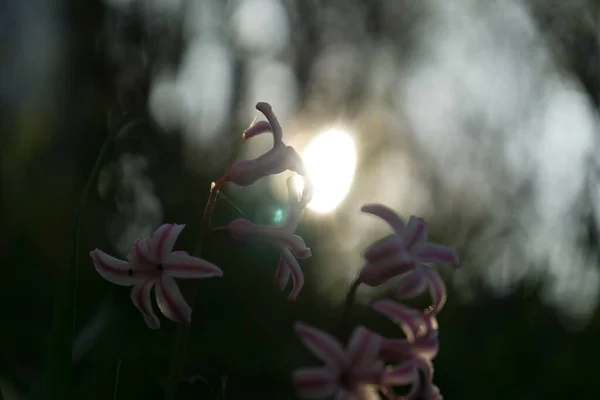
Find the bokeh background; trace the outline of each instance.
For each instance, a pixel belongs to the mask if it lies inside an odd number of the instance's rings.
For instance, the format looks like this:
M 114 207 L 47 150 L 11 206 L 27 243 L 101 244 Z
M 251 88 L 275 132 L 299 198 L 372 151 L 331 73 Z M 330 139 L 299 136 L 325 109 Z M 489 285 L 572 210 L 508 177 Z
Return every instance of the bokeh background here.
M 600 318 L 597 313 L 599 288 L 600 159 L 598 155 L 600 90 L 600 4 L 593 0 L 366 0 L 117 0 L 95 1 L 5 0 L 0 3 L 0 267 L 0 388 L 5 399 L 25 399 L 40 379 L 50 335 L 59 276 L 69 260 L 76 209 L 99 150 L 107 136 L 125 130 L 110 149 L 85 210 L 80 242 L 74 371 L 76 399 L 160 399 L 176 326 L 165 319 L 161 331 L 150 331 L 129 300 L 129 290 L 106 283 L 95 272 L 87 253 L 96 247 L 123 257 L 135 239 L 165 222 L 188 224 L 176 247 L 192 250 L 210 183 L 223 174 L 234 159 L 256 156 L 269 147 L 269 136 L 243 143 L 239 135 L 257 115 L 255 102 L 270 101 L 284 127 L 285 141 L 302 150 L 312 138 L 333 127 L 346 130 L 355 140 L 358 164 L 348 195 L 331 213 L 308 212 L 299 230 L 315 254 L 303 264 L 308 280 L 297 302 L 289 302 L 272 284 L 278 255 L 275 249 L 234 244 L 224 237 L 212 237 L 204 256 L 222 267 L 224 278 L 199 281 L 182 399 L 294 399 L 289 377 L 293 368 L 316 363 L 293 334 L 293 321 L 301 320 L 327 330 L 336 329 L 346 288 L 360 267 L 362 248 L 386 234 L 385 225 L 357 211 L 363 203 L 377 201 L 406 214 L 419 214 L 429 222 L 433 240 L 458 248 L 464 265 L 457 273 L 441 270 L 449 287 L 449 303 L 440 316 L 442 350 L 435 362 L 435 379 L 446 399 L 599 399 Z M 226 186 L 211 221 L 216 226 L 242 216 L 261 223 L 275 223 L 285 206 L 284 176 L 241 189 Z M 369 312 L 369 301 L 390 295 L 386 289 L 361 291 L 351 320 L 393 336 L 398 331 L 389 322 Z M 336 164 L 336 147 L 331 146 L 329 164 Z

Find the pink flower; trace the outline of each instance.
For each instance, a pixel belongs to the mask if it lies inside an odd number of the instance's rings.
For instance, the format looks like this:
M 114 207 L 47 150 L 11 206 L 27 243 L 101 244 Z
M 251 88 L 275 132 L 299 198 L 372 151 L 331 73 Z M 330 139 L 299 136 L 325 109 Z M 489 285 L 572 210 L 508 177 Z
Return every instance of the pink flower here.
M 97 249 L 90 252 L 96 271 L 105 279 L 115 284 L 123 286 L 132 286 L 131 299 L 133 303 L 141 312 L 148 326 L 152 329 L 158 329 L 160 325 L 159 319 L 154 313 L 151 301 L 151 290 L 155 288 L 158 307 L 164 316 L 174 321 L 189 323 L 191 318 L 191 310 L 180 291 L 176 281 L 172 278 L 202 278 L 218 276 L 222 276 L 222 272 L 218 267 L 207 261 L 191 256 L 186 251 L 173 251 L 174 244 L 185 225 L 165 224 L 157 229 L 152 237 L 143 237 L 138 240 L 128 255 L 128 261 L 119 260 Z
M 292 290 L 287 298 L 290 300 L 295 300 L 299 294 L 304 284 L 304 276 L 297 259 L 292 252 L 289 247 L 283 247 L 281 253 L 275 278 L 277 288 L 283 292 L 291 277 L 292 281 Z M 288 198 L 289 198 L 286 218 L 281 227 L 292 233 L 295 231 L 300 221 L 304 209 L 311 199 L 311 189 L 309 180 L 305 177 L 304 180 L 304 191 L 300 199 L 293 184 L 293 178 L 289 177 L 286 182 L 288 187 Z
M 424 358 L 414 357 L 388 369 L 385 374 L 383 383 L 386 393 L 391 393 L 391 386 L 410 385 L 411 388 L 408 394 L 401 398 L 405 400 L 441 400 L 442 397 L 438 388 L 434 385 L 432 380 L 434 371 L 432 363 Z M 393 397 L 388 395 L 389 399 Z
M 394 235 L 374 243 L 367 248 L 364 255 L 367 262 L 358 277 L 359 282 L 372 286 L 379 286 L 394 277 L 412 270 L 420 263 L 433 263 L 457 265 L 459 261 L 455 251 L 447 247 L 427 242 L 427 224 L 420 218 L 411 216 L 407 225 L 399 215 L 389 208 L 379 204 L 370 204 L 362 207 L 362 211 L 379 217 L 388 223 L 394 231 Z
M 421 264 L 416 266 L 410 271 L 403 275 L 396 289 L 396 294 L 398 298 L 403 299 L 415 297 L 419 295 L 427 289 L 433 301 L 433 305 L 428 312 L 438 313 L 442 308 L 446 301 L 446 287 L 441 277 L 437 271 L 425 265 Z
M 363 327 L 356 327 L 350 339 L 348 347 L 345 351 L 339 342 L 333 337 L 326 333 L 302 323 L 296 323 L 296 331 L 303 344 L 317 357 L 326 364 L 321 367 L 305 368 L 297 370 L 293 373 L 293 381 L 297 395 L 301 398 L 312 399 L 323 398 L 335 395 L 337 399 L 379 399 L 376 388 L 384 381 L 386 372 L 384 365 L 378 358 L 381 345 L 381 337 Z
M 395 323 L 398 324 L 406 337 L 402 339 L 391 339 L 383 338 L 380 357 L 387 361 L 403 361 L 415 356 L 429 360 L 432 360 L 437 354 L 439 349 L 438 330 L 437 320 L 435 314 L 430 312 L 424 313 L 391 300 L 382 300 L 372 303 L 373 310 L 389 318 Z
M 240 186 L 248 186 L 263 177 L 280 173 L 289 170 L 293 171 L 301 175 L 305 175 L 304 165 L 300 157 L 293 147 L 285 145 L 282 139 L 282 129 L 271 107 L 268 103 L 261 102 L 256 105 L 257 110 L 264 114 L 269 122 L 262 121 L 252 124 L 243 134 L 243 138 L 248 139 L 260 134 L 267 132 L 272 132 L 274 140 L 273 147 L 267 152 L 255 159 L 249 160 L 243 160 L 235 162 L 226 175 L 227 180 L 232 182 Z

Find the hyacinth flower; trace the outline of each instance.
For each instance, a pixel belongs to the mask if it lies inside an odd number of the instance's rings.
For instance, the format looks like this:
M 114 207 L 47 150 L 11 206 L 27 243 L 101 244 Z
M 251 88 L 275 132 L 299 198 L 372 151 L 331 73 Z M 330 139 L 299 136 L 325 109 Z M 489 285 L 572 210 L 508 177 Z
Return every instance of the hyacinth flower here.
M 263 177 L 278 174 L 288 170 L 292 171 L 300 175 L 305 175 L 305 171 L 303 163 L 300 157 L 293 147 L 286 145 L 283 141 L 282 129 L 270 105 L 264 102 L 258 102 L 255 108 L 266 116 L 267 121 L 260 121 L 253 124 L 243 133 L 242 137 L 246 140 L 263 133 L 270 132 L 273 136 L 273 147 L 268 151 L 255 159 L 247 160 L 242 160 L 235 162 L 225 176 L 225 179 L 239 186 L 248 186 Z
M 215 265 L 205 260 L 190 256 L 186 251 L 173 251 L 173 247 L 185 225 L 165 224 L 159 227 L 151 237 L 143 237 L 138 240 L 128 255 L 128 261 L 117 259 L 97 249 L 93 250 L 90 255 L 97 272 L 108 281 L 121 286 L 133 286 L 131 293 L 131 300 L 142 314 L 147 325 L 152 329 L 160 328 L 160 322 L 153 310 L 151 299 L 151 290 L 155 288 L 156 301 L 159 309 L 164 316 L 176 322 L 189 323 L 191 319 L 191 309 L 181 293 L 179 288 L 174 278 L 202 278 L 222 276 L 222 271 Z
M 280 291 L 284 290 L 291 278 L 292 282 L 292 289 L 288 297 L 289 300 L 295 300 L 303 287 L 304 281 L 303 273 L 296 258 L 289 248 L 283 248 L 279 260 L 275 278 L 276 286 Z M 293 177 L 289 177 L 286 182 L 288 189 L 288 205 L 286 218 L 281 226 L 285 229 L 292 233 L 295 231 L 299 223 L 303 212 L 306 206 L 310 201 L 312 197 L 310 182 L 307 177 L 304 177 L 304 185 L 303 192 L 300 198 L 299 197 L 293 183 Z
M 405 337 L 401 339 L 393 339 L 383 338 L 380 356 L 387 361 L 402 361 L 414 357 L 423 358 L 427 360 L 432 360 L 437 354 L 439 349 L 438 330 L 438 326 L 436 314 L 431 312 L 424 313 L 391 300 L 381 300 L 373 303 L 372 308 L 374 311 L 388 318 L 400 327 Z
M 300 322 L 295 325 L 296 332 L 303 344 L 318 358 L 326 364 L 321 367 L 314 367 L 298 369 L 293 374 L 293 382 L 297 396 L 304 399 L 315 399 L 333 396 L 337 399 L 379 399 L 377 392 L 380 388 L 390 386 L 397 381 L 404 383 L 398 379 L 397 371 L 387 370 L 379 357 L 379 353 L 382 340 L 380 336 L 361 326 L 354 330 L 346 349 L 331 335 Z
M 433 374 L 434 370 L 431 362 L 423 358 L 414 357 L 388 369 L 386 373 L 384 382 L 387 386 L 384 390 L 388 398 L 393 399 L 397 398 L 392 391 L 391 386 L 408 385 L 411 387 L 409 393 L 401 397 L 402 400 L 441 400 L 442 397 L 438 387 L 433 384 Z
M 455 251 L 445 246 L 427 242 L 427 224 L 420 218 L 411 216 L 407 225 L 398 214 L 389 208 L 380 204 L 369 204 L 362 207 L 361 211 L 374 215 L 382 219 L 390 225 L 394 232 L 392 236 L 374 243 L 367 248 L 364 255 L 366 262 L 357 279 L 358 283 L 363 283 L 370 286 L 378 286 L 383 284 L 394 277 L 413 270 L 418 264 L 429 263 L 459 265 L 459 260 Z M 419 283 L 426 281 L 430 283 L 436 283 L 429 280 L 429 274 L 425 279 L 419 274 Z

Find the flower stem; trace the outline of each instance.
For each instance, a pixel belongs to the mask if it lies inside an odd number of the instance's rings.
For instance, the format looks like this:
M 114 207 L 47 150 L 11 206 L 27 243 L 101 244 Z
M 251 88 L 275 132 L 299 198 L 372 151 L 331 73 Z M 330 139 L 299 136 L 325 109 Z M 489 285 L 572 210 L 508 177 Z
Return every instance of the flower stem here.
M 179 324 L 175 336 L 174 350 L 171 362 L 168 380 L 166 384 L 166 398 L 169 400 L 175 400 L 178 387 L 184 372 L 189 334 L 190 328 L 190 324 Z M 200 223 L 200 236 L 192 254 L 195 258 L 201 256 L 203 244 L 210 234 L 209 225 L 217 195 L 223 184 L 227 181 L 228 177 L 224 176 L 212 185 L 209 196 Z M 193 289 L 189 304 L 193 312 L 196 296 L 196 290 Z
M 361 283 L 357 277 L 352 283 L 347 293 L 344 308 L 342 320 L 340 329 L 341 333 L 345 332 L 348 322 L 350 314 L 351 309 L 354 304 L 357 290 Z

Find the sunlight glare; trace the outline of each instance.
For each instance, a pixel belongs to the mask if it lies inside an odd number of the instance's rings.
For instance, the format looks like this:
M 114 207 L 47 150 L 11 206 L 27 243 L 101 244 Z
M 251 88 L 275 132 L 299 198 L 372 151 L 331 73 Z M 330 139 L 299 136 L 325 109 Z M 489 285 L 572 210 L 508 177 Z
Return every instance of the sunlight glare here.
M 356 150 L 354 142 L 351 136 L 340 130 L 330 130 L 318 136 L 310 142 L 302 154 L 303 161 L 313 185 L 313 200 L 308 204 L 308 208 L 319 213 L 325 213 L 334 210 L 343 200 L 349 192 L 354 176 L 356 165 Z M 295 182 L 299 192 L 303 189 L 302 178 L 298 176 Z

